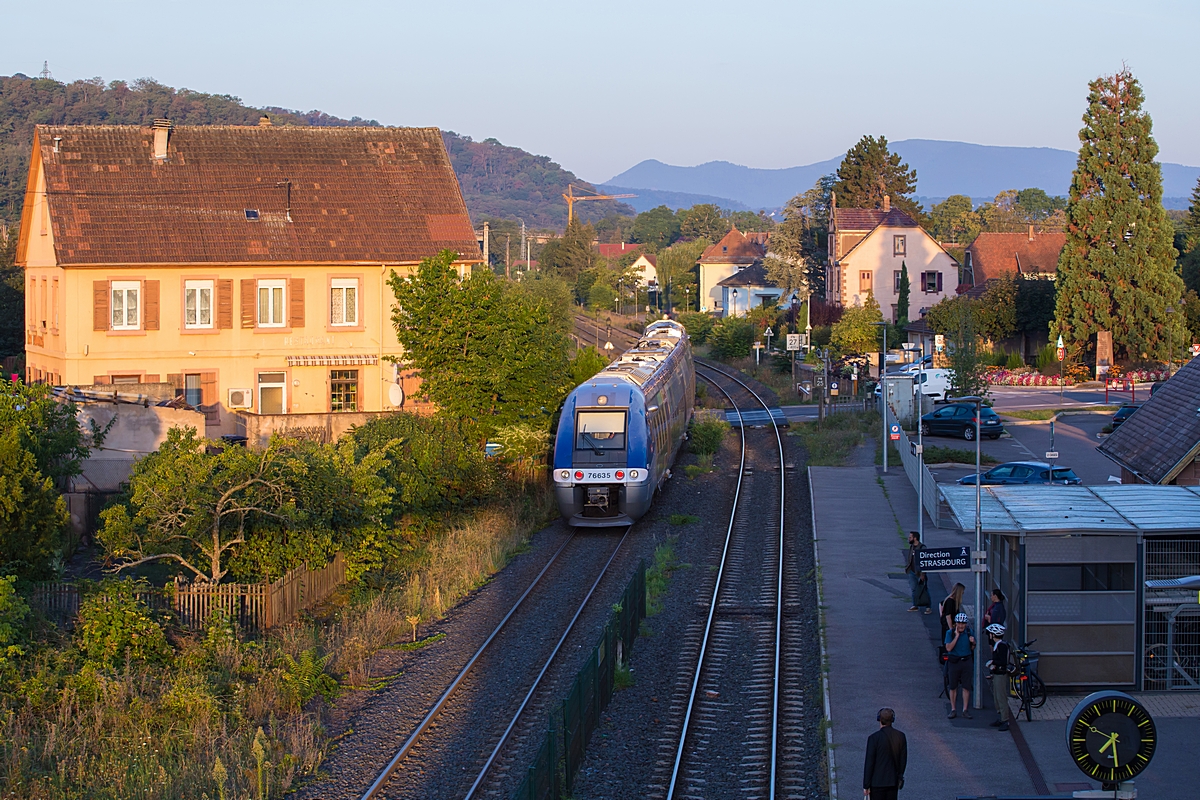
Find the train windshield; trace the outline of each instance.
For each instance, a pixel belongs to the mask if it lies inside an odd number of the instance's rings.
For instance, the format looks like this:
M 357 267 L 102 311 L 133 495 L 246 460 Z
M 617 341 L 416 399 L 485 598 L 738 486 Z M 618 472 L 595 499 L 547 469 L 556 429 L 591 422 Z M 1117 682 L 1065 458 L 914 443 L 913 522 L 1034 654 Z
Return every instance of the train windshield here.
M 576 417 L 576 450 L 592 450 L 598 452 L 602 450 L 620 450 L 625 448 L 626 430 L 626 415 L 624 411 L 578 411 Z

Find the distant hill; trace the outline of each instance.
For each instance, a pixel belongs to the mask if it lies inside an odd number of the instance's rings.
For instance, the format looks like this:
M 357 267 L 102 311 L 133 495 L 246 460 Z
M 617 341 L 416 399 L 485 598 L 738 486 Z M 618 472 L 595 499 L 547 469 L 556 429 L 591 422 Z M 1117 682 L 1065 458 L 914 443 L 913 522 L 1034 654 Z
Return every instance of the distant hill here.
M 276 125 L 345 126 L 378 126 L 379 122 L 358 117 L 342 119 L 317 110 L 303 112 L 273 107 L 255 108 L 244 105 L 239 98 L 168 87 L 151 79 L 105 82 L 98 78 L 67 83 L 17 74 L 0 78 L 0 224 L 17 224 L 24 197 L 34 126 L 38 124 L 75 125 L 146 125 L 156 118 L 168 118 L 181 125 L 254 125 L 265 112 Z M 544 156 L 537 156 L 490 139 L 479 142 L 452 132 L 442 133 L 471 215 L 477 222 L 487 217 L 522 218 L 532 228 L 564 228 L 567 211 L 561 195 L 570 183 L 588 190 L 592 186 Z M 590 221 L 617 210 L 632 215 L 633 209 L 608 200 L 577 205 L 581 218 Z
M 735 211 L 750 210 L 757 211 L 734 199 L 709 195 L 681 192 L 634 188 L 605 184 L 602 188 L 604 192 L 616 194 L 631 193 L 638 196 L 622 201 L 639 213 L 663 205 L 675 210 L 690 208 L 695 205 L 704 204 L 714 204 L 722 208 Z
M 918 174 L 917 194 L 930 198 L 943 198 L 952 194 L 965 194 L 979 200 L 990 199 L 1003 190 L 1039 187 L 1053 195 L 1067 195 L 1077 153 L 1058 149 L 987 146 L 968 143 L 915 139 L 889 143 Z M 631 191 L 681 192 L 730 198 L 756 209 L 781 207 L 794 195 L 811 187 L 820 176 L 837 170 L 842 155 L 825 161 L 785 169 L 756 169 L 725 162 L 712 162 L 692 167 L 671 166 L 656 160 L 643 161 L 600 185 L 606 189 L 613 186 L 632 187 Z M 1200 173 L 1200 167 L 1163 163 L 1164 203 L 1168 208 L 1185 208 Z

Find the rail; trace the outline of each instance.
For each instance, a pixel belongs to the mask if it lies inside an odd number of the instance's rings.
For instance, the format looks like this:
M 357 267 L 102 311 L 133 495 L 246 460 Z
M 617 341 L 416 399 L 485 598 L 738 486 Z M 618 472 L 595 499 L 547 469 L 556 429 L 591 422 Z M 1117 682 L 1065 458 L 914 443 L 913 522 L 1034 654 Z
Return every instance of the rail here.
M 775 792 L 778 751 L 778 720 L 783 597 L 786 467 L 782 439 L 778 426 L 770 414 L 770 407 L 757 393 L 735 375 L 707 364 L 697 364 L 697 376 L 709 382 L 721 392 L 732 405 L 741 421 L 741 410 L 728 391 L 717 382 L 700 374 L 700 368 L 719 374 L 738 384 L 766 410 L 776 436 L 779 455 L 780 489 L 779 526 L 779 546 L 775 600 L 775 624 L 771 724 L 770 767 L 768 798 L 774 799 Z M 703 669 L 714 616 L 717 609 L 741 493 L 746 453 L 744 425 L 739 424 L 741 439 L 741 453 L 738 478 L 727 531 L 697 661 L 666 797 L 671 800 L 675 795 L 700 679 Z

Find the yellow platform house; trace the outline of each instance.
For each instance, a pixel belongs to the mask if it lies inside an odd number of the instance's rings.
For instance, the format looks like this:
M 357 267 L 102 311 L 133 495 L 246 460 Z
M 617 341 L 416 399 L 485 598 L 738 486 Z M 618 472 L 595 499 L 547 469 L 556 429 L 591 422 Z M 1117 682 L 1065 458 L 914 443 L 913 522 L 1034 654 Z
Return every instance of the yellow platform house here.
M 266 118 L 258 127 L 188 127 L 157 119 L 152 126 L 37 126 L 16 257 L 26 273 L 26 380 L 72 386 L 162 385 L 205 414 L 207 435 L 238 434 L 270 417 L 376 412 L 411 407 L 416 378 L 405 369 L 390 317 L 394 300 L 387 281 L 393 270 L 401 274 L 445 248 L 457 251 L 461 270 L 481 262 L 478 244 L 440 133 L 437 129 L 273 127 Z

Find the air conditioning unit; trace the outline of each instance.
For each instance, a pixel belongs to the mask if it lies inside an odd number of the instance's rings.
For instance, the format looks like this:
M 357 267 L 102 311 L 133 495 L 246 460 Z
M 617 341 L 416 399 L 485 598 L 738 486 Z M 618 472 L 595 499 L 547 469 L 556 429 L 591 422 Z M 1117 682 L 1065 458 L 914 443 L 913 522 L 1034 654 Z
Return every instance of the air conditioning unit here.
M 253 389 L 230 389 L 228 392 L 228 406 L 232 409 L 247 409 L 253 406 Z

